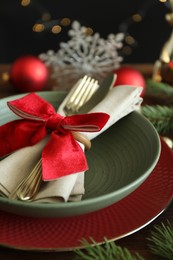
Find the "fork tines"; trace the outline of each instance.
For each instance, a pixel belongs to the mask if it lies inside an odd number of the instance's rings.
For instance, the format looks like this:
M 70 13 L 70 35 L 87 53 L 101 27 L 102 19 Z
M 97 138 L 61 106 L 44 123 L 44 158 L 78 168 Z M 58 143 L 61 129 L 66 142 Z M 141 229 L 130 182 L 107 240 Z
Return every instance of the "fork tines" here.
M 98 81 L 93 78 L 89 76 L 85 75 L 83 78 L 78 81 L 72 89 L 68 100 L 67 101 L 65 108 L 64 108 L 67 114 L 72 114 L 77 113 L 80 109 L 92 96 L 98 88 L 99 86 Z

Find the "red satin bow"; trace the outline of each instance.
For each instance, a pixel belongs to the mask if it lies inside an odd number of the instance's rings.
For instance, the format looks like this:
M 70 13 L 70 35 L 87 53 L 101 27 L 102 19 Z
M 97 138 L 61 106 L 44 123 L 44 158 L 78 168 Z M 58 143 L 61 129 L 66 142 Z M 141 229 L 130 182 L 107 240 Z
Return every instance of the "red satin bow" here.
M 91 132 L 100 131 L 109 119 L 109 115 L 105 113 L 97 113 L 83 114 L 64 117 L 56 113 L 56 112 L 52 105 L 34 93 L 31 93 L 17 100 L 6 102 L 11 110 L 22 119 L 18 119 L 0 126 L 0 156 L 3 156 L 23 147 L 30 146 L 35 144 L 40 141 L 49 133 L 51 133 L 50 139 L 42 151 L 42 176 L 43 180 L 51 180 L 70 174 L 87 170 L 88 168 L 85 155 L 77 141 L 75 140 L 70 131 Z

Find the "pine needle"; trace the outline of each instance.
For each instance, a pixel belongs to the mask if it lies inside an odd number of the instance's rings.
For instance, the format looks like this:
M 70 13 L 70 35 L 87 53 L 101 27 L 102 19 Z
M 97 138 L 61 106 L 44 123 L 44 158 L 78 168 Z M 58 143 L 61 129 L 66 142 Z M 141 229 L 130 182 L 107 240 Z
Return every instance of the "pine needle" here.
M 170 85 L 166 83 L 162 82 L 156 82 L 151 79 L 146 80 L 146 82 L 147 87 L 146 90 L 146 94 L 151 97 L 154 97 L 158 99 L 163 100 L 168 104 L 173 104 L 173 87 Z
M 148 245 L 150 249 L 153 254 L 172 260 L 173 258 L 173 226 L 168 220 L 166 225 L 165 225 L 162 223 L 159 225 L 154 226 L 154 230 L 152 230 L 149 238 L 146 238 L 152 243 Z
M 82 241 L 83 247 L 84 245 L 85 250 L 77 249 L 75 251 L 76 255 L 75 260 L 121 260 L 144 260 L 144 258 L 137 253 L 134 255 L 133 256 L 127 248 L 123 248 L 119 246 L 116 245 L 115 242 L 109 242 L 105 237 L 104 242 L 105 243 L 104 245 L 100 245 L 95 242 L 92 238 L 90 238 L 92 243 L 92 244 L 85 240 Z
M 142 114 L 152 123 L 158 132 L 158 133 L 163 135 L 168 134 L 173 131 L 173 107 L 163 106 L 157 105 L 153 106 L 147 105 L 146 106 L 142 106 L 141 109 Z

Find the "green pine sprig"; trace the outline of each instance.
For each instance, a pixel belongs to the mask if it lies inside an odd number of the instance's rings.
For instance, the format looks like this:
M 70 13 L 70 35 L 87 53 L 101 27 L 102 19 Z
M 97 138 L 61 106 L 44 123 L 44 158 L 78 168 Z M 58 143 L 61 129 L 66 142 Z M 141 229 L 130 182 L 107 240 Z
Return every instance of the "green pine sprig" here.
M 123 248 L 119 246 L 116 245 L 114 241 L 110 242 L 105 238 L 104 241 L 104 245 L 99 245 L 96 241 L 91 238 L 90 237 L 92 244 L 85 240 L 82 241 L 82 245 L 84 246 L 85 250 L 77 249 L 75 251 L 76 255 L 75 260 L 109 260 L 135 260 L 144 260 L 144 258 L 137 253 L 134 255 L 133 256 L 127 248 Z
M 152 123 L 160 135 L 169 135 L 172 131 L 173 133 L 173 107 L 164 106 L 158 105 L 153 106 L 149 105 L 146 105 L 141 107 L 141 111 L 144 116 Z
M 168 220 L 166 225 L 162 223 L 160 224 L 162 225 L 155 225 L 153 230 L 152 230 L 149 238 L 148 239 L 150 242 L 149 247 L 151 251 L 154 255 L 156 255 L 166 258 L 164 259 L 168 259 L 172 260 L 173 258 L 173 226 Z
M 173 86 L 170 85 L 166 83 L 162 82 L 155 82 L 155 81 L 151 79 L 147 79 L 149 80 L 146 80 L 146 95 L 151 97 L 152 98 L 156 98 L 160 100 L 164 101 L 165 104 L 173 104 Z
M 130 251 L 126 248 L 122 248 L 122 247 L 116 245 L 114 241 L 108 241 L 107 238 L 104 238 L 103 244 L 98 244 L 94 239 L 90 238 L 91 242 L 91 244 L 86 240 L 85 239 L 81 242 L 84 248 L 85 249 L 76 249 L 75 252 L 76 253 L 75 260 L 111 260 L 144 260 L 144 258 L 136 252 L 136 254 L 132 255 Z M 173 258 L 173 224 L 171 224 L 168 220 L 166 225 L 162 223 L 154 226 L 150 233 L 149 237 L 146 238 L 149 242 L 148 247 L 152 254 L 155 255 L 163 257 L 165 259 L 172 260 Z

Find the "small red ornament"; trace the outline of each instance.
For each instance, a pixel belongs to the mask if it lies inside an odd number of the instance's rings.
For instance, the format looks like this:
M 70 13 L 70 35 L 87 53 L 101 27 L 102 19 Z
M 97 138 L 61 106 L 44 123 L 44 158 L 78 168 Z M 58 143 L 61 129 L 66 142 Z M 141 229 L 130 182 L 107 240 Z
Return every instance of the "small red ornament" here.
M 38 58 L 32 55 L 28 55 L 19 58 L 13 63 L 10 71 L 10 79 L 13 85 L 21 92 L 30 92 L 39 91 L 43 90 L 43 89 L 46 84 L 48 80 L 48 70 L 45 64 Z
M 114 87 L 118 85 L 131 85 L 138 86 L 143 88 L 141 95 L 142 98 L 145 94 L 146 89 L 146 85 L 145 80 L 142 74 L 136 69 L 129 67 L 127 67 L 123 66 L 125 67 L 120 67 L 120 68 L 114 71 L 117 76 L 116 83 L 115 81 Z

